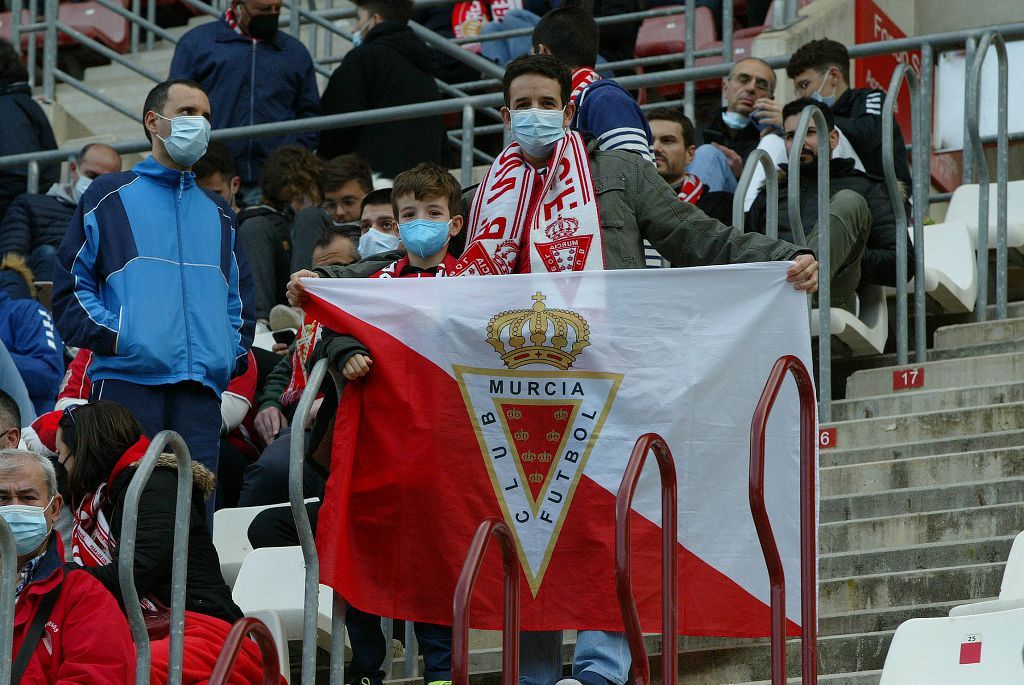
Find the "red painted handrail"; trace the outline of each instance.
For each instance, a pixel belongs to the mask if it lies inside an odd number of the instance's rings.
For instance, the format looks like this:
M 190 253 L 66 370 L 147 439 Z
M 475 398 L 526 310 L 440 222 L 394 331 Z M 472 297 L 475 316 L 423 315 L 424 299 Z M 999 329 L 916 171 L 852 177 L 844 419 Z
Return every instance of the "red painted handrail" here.
M 518 685 L 519 645 L 520 575 L 515 541 L 511 531 L 505 523 L 494 518 L 484 520 L 480 525 L 472 541 L 457 584 L 453 601 L 454 621 L 452 655 L 452 679 L 454 685 L 469 685 L 469 624 L 471 599 L 475 583 L 481 569 L 491 535 L 497 538 L 501 549 L 504 577 L 504 601 L 502 659 L 502 685 Z
M 235 622 L 227 636 L 211 675 L 208 685 L 224 685 L 229 682 L 230 676 L 245 639 L 251 634 L 260 650 L 264 685 L 280 685 L 281 675 L 277 647 L 271 632 L 263 622 L 254 617 L 245 617 Z
M 786 685 L 786 631 L 785 574 L 767 511 L 764 495 L 765 442 L 768 420 L 787 373 L 792 373 L 797 386 L 800 402 L 800 505 L 801 527 L 801 647 L 802 681 L 804 685 L 817 684 L 816 547 L 815 476 L 816 438 L 815 394 L 811 377 L 801 360 L 789 354 L 778 359 L 773 367 L 755 410 L 750 429 L 749 503 L 769 574 L 771 602 L 771 685 Z
M 648 453 L 653 450 L 658 464 L 661 482 L 662 502 L 662 645 L 663 658 L 661 683 L 674 685 L 678 679 L 677 629 L 678 581 L 677 526 L 677 480 L 672 454 L 663 438 L 656 434 L 646 433 L 637 440 L 621 481 L 616 500 L 616 588 L 625 630 L 632 658 L 635 684 L 650 685 L 651 679 L 647 655 L 632 587 L 630 522 L 632 500 Z

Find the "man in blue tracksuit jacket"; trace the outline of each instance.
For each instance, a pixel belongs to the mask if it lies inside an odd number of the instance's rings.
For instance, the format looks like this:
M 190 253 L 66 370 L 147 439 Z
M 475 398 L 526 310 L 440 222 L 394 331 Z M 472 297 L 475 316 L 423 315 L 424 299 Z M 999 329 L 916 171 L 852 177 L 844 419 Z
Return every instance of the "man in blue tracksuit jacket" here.
M 52 303 L 57 329 L 69 344 L 94 351 L 90 372 L 93 400 L 116 400 L 129 408 L 150 437 L 166 428 L 183 435 L 194 458 L 216 472 L 219 444 L 220 396 L 235 371 L 243 369 L 252 337 L 251 299 L 244 308 L 239 289 L 240 261 L 236 251 L 234 214 L 219 195 L 198 187 L 190 167 L 205 151 L 209 136 L 210 102 L 199 84 L 189 81 L 168 81 L 156 86 L 147 97 L 143 124 L 152 143 L 152 155 L 129 171 L 99 176 L 83 194 L 58 252 Z

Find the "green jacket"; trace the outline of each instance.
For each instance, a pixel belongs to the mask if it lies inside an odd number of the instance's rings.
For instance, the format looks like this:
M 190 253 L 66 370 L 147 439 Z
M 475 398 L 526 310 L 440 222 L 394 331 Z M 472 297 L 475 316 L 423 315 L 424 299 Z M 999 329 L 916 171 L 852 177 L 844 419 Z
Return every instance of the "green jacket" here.
M 707 216 L 692 204 L 681 202 L 666 181 L 658 175 L 655 166 L 634 153 L 597 150 L 596 140 L 587 145 L 602 227 L 606 269 L 645 268 L 643 244 L 645 238 L 671 264 L 678 267 L 789 260 L 799 253 L 812 253 L 785 241 L 769 239 L 758 233 L 743 233 Z M 474 187 L 464 197 L 471 205 Z

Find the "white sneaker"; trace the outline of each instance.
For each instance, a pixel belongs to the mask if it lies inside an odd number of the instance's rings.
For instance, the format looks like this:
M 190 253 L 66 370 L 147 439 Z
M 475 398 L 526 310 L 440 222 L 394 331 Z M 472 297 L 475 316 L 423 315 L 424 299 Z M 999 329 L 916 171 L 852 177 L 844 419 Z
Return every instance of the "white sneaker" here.
M 299 311 L 286 305 L 274 305 L 269 314 L 269 329 L 272 331 L 287 329 L 301 330 L 303 322 L 302 316 Z

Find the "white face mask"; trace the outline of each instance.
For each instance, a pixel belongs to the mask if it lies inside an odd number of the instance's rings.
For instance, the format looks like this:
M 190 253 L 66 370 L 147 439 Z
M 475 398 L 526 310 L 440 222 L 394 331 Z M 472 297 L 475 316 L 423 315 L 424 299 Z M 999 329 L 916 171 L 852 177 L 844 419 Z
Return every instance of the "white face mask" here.
M 50 528 L 45 516 L 45 512 L 55 500 L 51 498 L 47 505 L 43 507 L 28 505 L 8 505 L 0 507 L 0 517 L 4 518 L 10 528 L 16 543 L 16 551 L 19 556 L 29 554 L 40 547 L 50 532 Z
M 208 146 L 211 128 L 210 122 L 204 116 L 179 116 L 170 118 L 157 113 L 158 117 L 171 122 L 171 134 L 166 138 L 158 137 L 162 141 L 169 156 L 178 164 L 184 167 L 189 168 L 205 154 Z
M 72 192 L 73 198 L 76 202 L 80 200 L 86 189 L 89 187 L 93 180 L 83 174 L 80 175 L 78 180 L 73 187 Z
M 723 121 L 729 128 L 736 129 L 742 129 L 747 127 L 750 123 L 750 119 L 747 115 L 727 110 L 722 112 L 722 117 Z
M 382 232 L 374 228 L 369 228 L 360 238 L 358 248 L 360 258 L 364 258 L 376 254 L 392 251 L 398 248 L 400 241 L 398 237 L 392 234 Z

